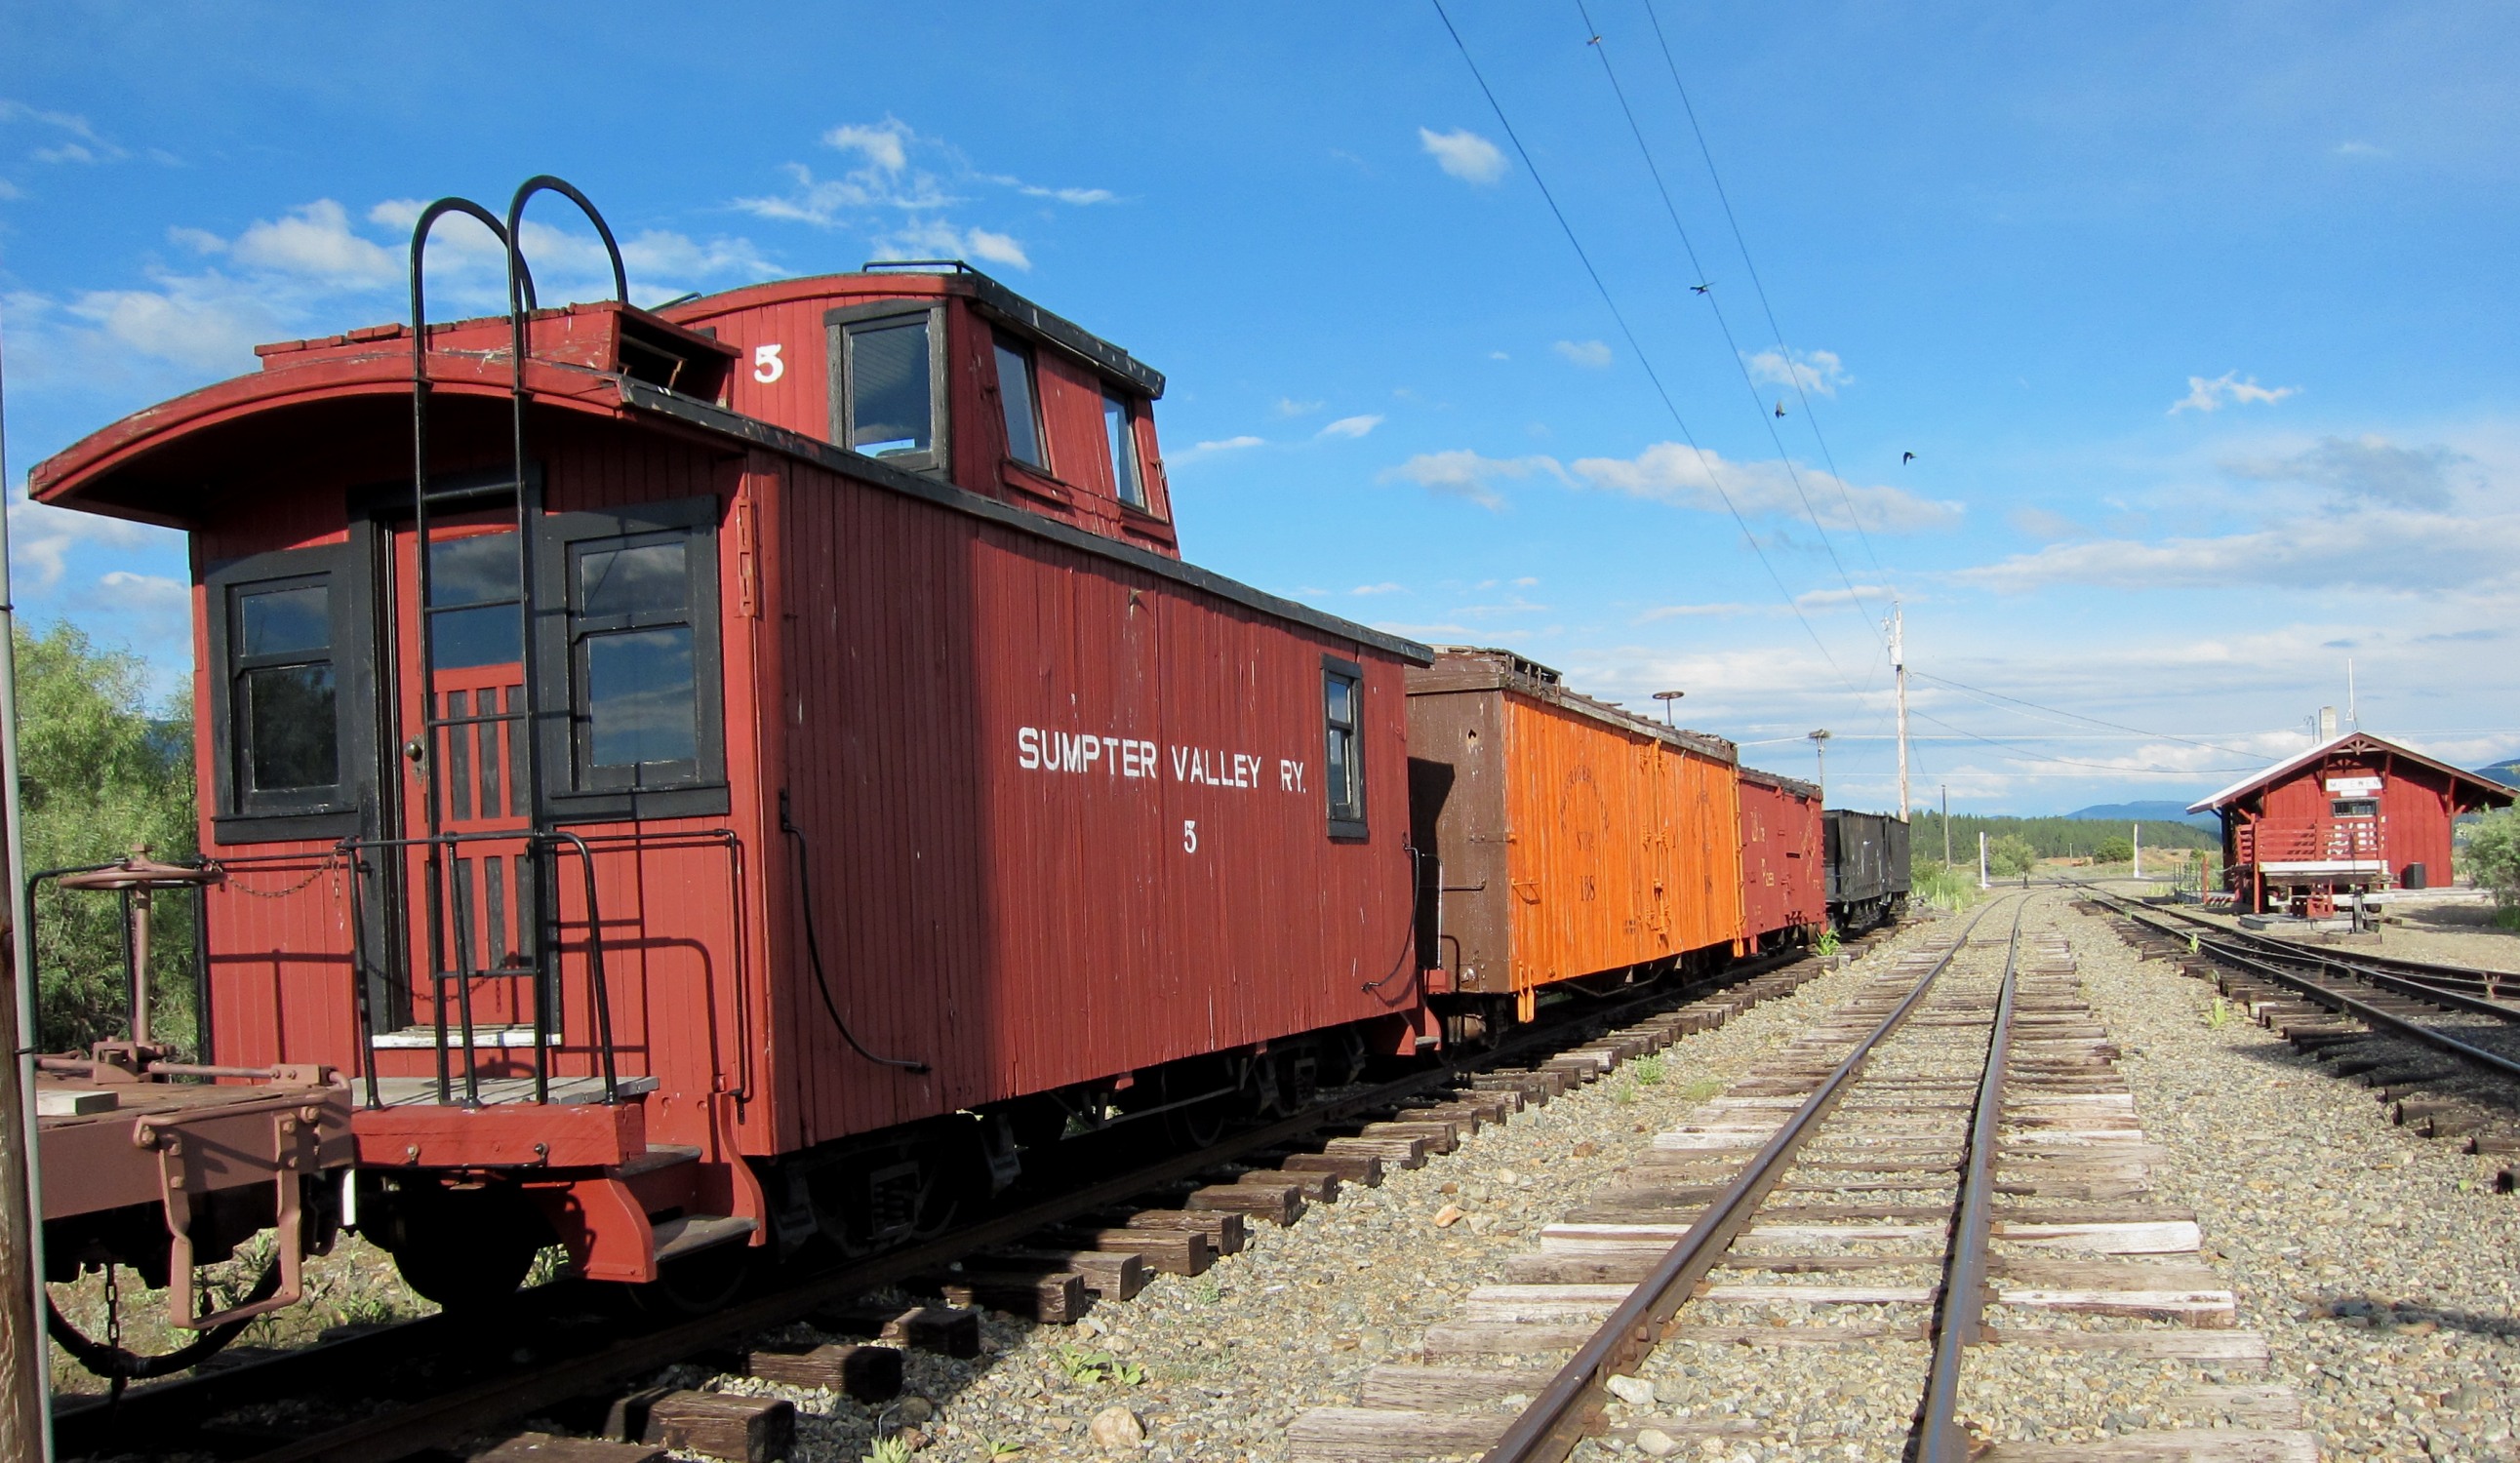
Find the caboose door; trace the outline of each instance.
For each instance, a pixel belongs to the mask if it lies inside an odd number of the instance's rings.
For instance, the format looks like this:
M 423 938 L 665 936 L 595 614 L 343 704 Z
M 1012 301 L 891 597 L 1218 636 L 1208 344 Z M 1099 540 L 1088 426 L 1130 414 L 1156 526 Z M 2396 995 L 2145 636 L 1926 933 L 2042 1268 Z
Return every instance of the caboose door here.
M 403 858 L 397 884 L 406 916 L 395 922 L 406 945 L 414 1027 L 461 1049 L 469 1029 L 476 1067 L 488 1076 L 520 1064 L 499 1060 L 494 1048 L 517 1046 L 531 1064 L 542 882 L 531 849 L 525 775 L 526 737 L 520 564 L 514 514 L 497 512 L 430 517 L 425 604 L 418 535 L 407 529 L 394 536 L 397 709 Z

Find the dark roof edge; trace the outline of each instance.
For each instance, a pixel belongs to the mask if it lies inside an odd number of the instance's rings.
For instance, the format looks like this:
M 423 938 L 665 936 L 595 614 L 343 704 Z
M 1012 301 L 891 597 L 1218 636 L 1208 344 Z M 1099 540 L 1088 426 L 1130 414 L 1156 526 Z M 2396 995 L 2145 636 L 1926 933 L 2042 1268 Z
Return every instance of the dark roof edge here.
M 950 485 L 938 483 L 773 424 L 621 377 L 617 382 L 625 404 L 821 466 L 866 482 L 1148 572 L 1331 637 L 1366 645 L 1418 665 L 1432 664 L 1435 652 L 1427 645 L 1370 628 L 1256 589 L 1196 566 L 1096 535 Z
M 1742 778 L 1778 788 L 1798 796 L 1816 799 L 1821 796 L 1822 790 L 1818 784 L 1802 779 L 1742 765 L 1739 770 Z
M 1730 765 L 1738 766 L 1738 745 L 1716 734 L 1667 727 L 1557 685 L 1480 666 L 1475 669 L 1449 668 L 1430 677 L 1415 678 L 1409 691 L 1412 696 L 1500 690 L 1552 706 Z
M 1157 400 L 1164 394 L 1165 376 L 1134 358 L 1129 352 L 1030 301 L 985 274 L 969 271 L 951 279 L 990 312 L 1034 332 L 1101 370 L 1124 377 Z

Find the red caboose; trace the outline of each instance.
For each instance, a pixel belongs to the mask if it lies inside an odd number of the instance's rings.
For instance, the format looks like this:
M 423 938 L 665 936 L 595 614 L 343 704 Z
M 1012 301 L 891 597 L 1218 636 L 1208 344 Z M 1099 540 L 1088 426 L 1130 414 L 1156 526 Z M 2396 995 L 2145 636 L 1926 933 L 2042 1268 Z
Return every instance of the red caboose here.
M 2512 805 L 2513 790 L 2367 733 L 2356 732 L 2332 738 L 2193 805 L 2187 812 L 2216 812 L 2222 820 L 2228 884 L 2246 909 L 2262 912 L 2272 907 L 2316 914 L 2331 912 L 2339 896 L 2448 883 L 2452 876 L 2453 824 L 2462 814 Z
M 1011 1178 L 1021 1147 L 1163 1108 L 1171 1121 L 1296 1101 L 1318 1073 L 1432 1042 L 1408 958 L 1412 917 L 1403 670 L 1428 650 L 1179 562 L 1152 407 L 1164 380 L 1121 350 L 962 269 L 791 280 L 649 312 L 610 304 L 528 312 L 521 363 L 506 318 L 264 346 L 262 369 L 125 419 L 34 469 L 37 501 L 184 529 L 192 541 L 202 847 L 227 873 L 207 897 L 205 1062 L 329 1064 L 350 1076 L 358 1182 L 338 1202 L 441 1300 L 504 1293 L 550 1234 L 592 1278 L 646 1283 L 682 1255 L 823 1235 L 851 1251 L 932 1227 L 964 1193 Z
M 1744 937 L 1753 951 L 1763 951 L 1814 937 L 1827 922 L 1820 788 L 1814 784 L 1742 766 L 1737 776 L 1740 832 Z

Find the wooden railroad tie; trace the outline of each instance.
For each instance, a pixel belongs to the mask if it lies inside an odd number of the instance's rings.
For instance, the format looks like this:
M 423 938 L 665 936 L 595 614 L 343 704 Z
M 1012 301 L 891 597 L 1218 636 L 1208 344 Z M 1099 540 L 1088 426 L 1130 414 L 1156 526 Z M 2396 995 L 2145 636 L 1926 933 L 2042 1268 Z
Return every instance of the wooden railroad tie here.
M 854 1307 L 830 1307 L 811 1311 L 805 1319 L 817 1329 L 837 1334 L 872 1337 L 887 1343 L 961 1359 L 969 1359 L 980 1355 L 980 1333 L 976 1311 L 945 1307 L 923 1307 L 899 1310 Z

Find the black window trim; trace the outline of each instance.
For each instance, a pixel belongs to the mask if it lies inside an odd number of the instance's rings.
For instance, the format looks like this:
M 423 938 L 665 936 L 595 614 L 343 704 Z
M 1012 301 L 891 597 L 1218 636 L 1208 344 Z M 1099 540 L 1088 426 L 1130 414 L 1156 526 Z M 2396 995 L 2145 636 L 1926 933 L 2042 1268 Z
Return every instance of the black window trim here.
M 1049 434 L 1042 408 L 1041 376 L 1038 353 L 1034 342 L 1014 332 L 1000 327 L 992 329 L 990 357 L 992 389 L 998 398 L 1006 463 L 1021 471 L 1056 480 Z M 1006 384 L 1000 365 L 1000 352 L 1016 354 L 1024 361 L 1025 390 L 1038 461 L 1029 461 L 1013 453 L 1012 435 L 1005 421 Z
M 1328 837 L 1334 842 L 1361 842 L 1369 839 L 1369 809 L 1365 771 L 1364 700 L 1365 673 L 1359 662 L 1325 652 L 1322 656 L 1322 723 L 1326 735 L 1330 727 L 1328 700 L 1329 680 L 1334 676 L 1347 682 L 1351 688 L 1352 724 L 1346 729 L 1350 741 L 1349 771 L 1352 816 L 1343 816 L 1337 805 L 1327 805 Z M 1324 782 L 1326 805 L 1330 791 L 1325 740 Z
M 1139 501 L 1132 503 L 1124 493 L 1119 464 L 1115 459 L 1111 464 L 1114 499 L 1123 510 L 1154 521 L 1164 521 L 1164 517 L 1155 510 L 1146 457 L 1138 431 L 1142 416 L 1141 399 L 1135 392 L 1106 379 L 1102 382 L 1102 391 L 1105 406 L 1115 403 L 1121 407 Z M 1107 452 L 1109 435 L 1106 427 L 1105 438 Z
M 951 459 L 947 314 L 943 300 L 893 299 L 832 308 L 825 312 L 830 398 L 830 440 L 842 450 L 902 470 L 942 481 L 950 478 Z M 928 328 L 930 410 L 930 449 L 924 453 L 871 458 L 849 447 L 852 394 L 845 335 L 864 328 L 924 317 Z
M 209 715 L 214 785 L 209 791 L 213 837 L 223 846 L 337 837 L 360 832 L 362 805 L 372 800 L 375 695 L 371 576 L 356 572 L 369 542 L 356 523 L 345 542 L 262 553 L 204 565 L 202 572 L 209 674 Z M 236 686 L 245 665 L 236 645 L 238 602 L 245 591 L 317 584 L 327 587 L 332 639 L 328 657 L 334 673 L 338 780 L 328 788 L 275 793 L 251 793 L 244 783 Z
M 536 558 L 538 584 L 535 648 L 545 706 L 536 718 L 541 744 L 546 813 L 555 823 L 607 822 L 728 815 L 732 804 L 726 770 L 721 608 L 716 544 L 721 503 L 713 494 L 696 497 L 543 515 Z M 577 547 L 599 540 L 657 541 L 678 534 L 690 544 L 685 566 L 692 592 L 689 608 L 697 696 L 698 755 L 691 777 L 652 786 L 580 785 L 577 750 L 581 719 L 576 647 L 580 635 L 571 571 Z

